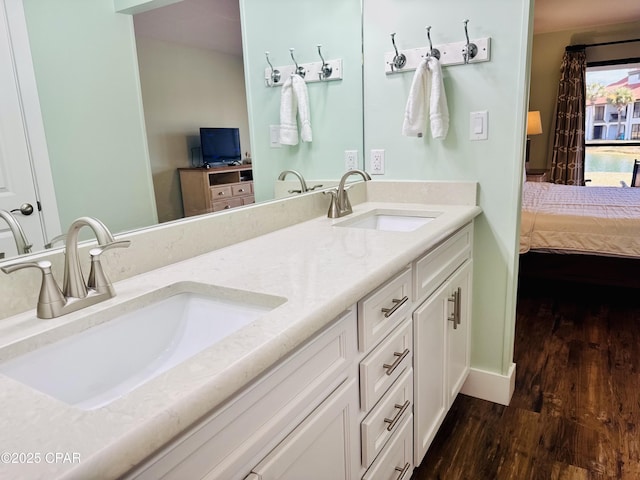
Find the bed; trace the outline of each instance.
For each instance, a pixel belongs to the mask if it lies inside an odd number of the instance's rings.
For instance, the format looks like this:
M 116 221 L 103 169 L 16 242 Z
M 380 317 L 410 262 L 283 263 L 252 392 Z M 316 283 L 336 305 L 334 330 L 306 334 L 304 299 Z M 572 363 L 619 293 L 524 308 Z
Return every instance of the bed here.
M 581 187 L 538 182 L 524 182 L 523 189 L 520 241 L 521 263 L 521 268 L 527 274 L 538 271 L 538 276 L 549 276 L 585 280 L 599 283 L 627 285 L 631 281 L 632 286 L 640 286 L 640 280 L 636 280 L 639 262 L 627 259 L 640 259 L 640 188 L 606 187 Z M 548 253 L 567 254 L 572 255 L 539 255 Z

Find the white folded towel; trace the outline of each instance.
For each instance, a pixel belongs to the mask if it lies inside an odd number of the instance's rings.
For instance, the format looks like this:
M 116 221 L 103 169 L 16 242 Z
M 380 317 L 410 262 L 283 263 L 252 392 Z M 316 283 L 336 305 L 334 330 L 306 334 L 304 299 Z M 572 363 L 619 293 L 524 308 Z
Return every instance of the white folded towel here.
M 298 132 L 296 115 L 299 115 L 301 127 L 301 137 L 303 142 L 312 142 L 312 134 L 310 120 L 310 112 L 306 82 L 298 75 L 293 74 L 283 84 L 281 95 L 280 114 L 280 131 L 279 140 L 282 145 L 298 145 Z
M 425 129 L 427 98 L 428 98 L 429 115 L 432 138 L 445 138 L 448 132 L 449 120 L 449 115 L 440 62 L 434 57 L 428 56 L 420 63 L 415 72 L 407 101 L 402 129 L 402 134 L 406 136 L 413 136 L 422 137 Z

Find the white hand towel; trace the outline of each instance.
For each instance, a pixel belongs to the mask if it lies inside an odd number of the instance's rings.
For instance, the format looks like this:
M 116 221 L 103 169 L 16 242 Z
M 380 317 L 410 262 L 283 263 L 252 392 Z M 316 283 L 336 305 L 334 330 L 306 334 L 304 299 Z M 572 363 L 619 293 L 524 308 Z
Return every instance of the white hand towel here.
M 449 124 L 449 114 L 441 67 L 439 60 L 434 57 L 428 57 L 428 68 L 431 73 L 430 109 L 430 125 L 433 138 L 445 138 L 448 132 Z
M 280 127 L 279 142 L 284 145 L 298 145 L 298 134 L 296 118 L 297 108 L 297 103 L 293 88 L 293 76 L 290 76 L 285 82 L 282 87 L 280 109 Z
M 422 137 L 425 126 L 425 111 L 429 77 L 427 66 L 427 58 L 420 63 L 416 69 L 410 89 L 405 111 L 404 119 L 401 133 L 405 136 L 413 136 Z
M 440 62 L 434 57 L 426 57 L 418 66 L 414 75 L 407 102 L 402 129 L 402 135 L 411 136 L 423 137 L 425 128 L 427 104 L 429 108 L 429 115 L 432 138 L 445 138 L 448 132 L 449 120 L 449 115 Z
M 301 128 L 301 137 L 303 142 L 312 142 L 312 134 L 310 120 L 310 113 L 307 88 L 306 83 L 303 78 L 298 75 L 292 75 L 287 79 L 283 85 L 281 94 L 280 115 L 280 131 L 279 140 L 282 145 L 298 145 L 298 131 L 296 115 L 300 116 L 299 117 Z
M 295 75 L 293 79 L 293 91 L 297 102 L 298 112 L 301 129 L 301 138 L 303 142 L 312 142 L 312 133 L 310 119 L 310 113 L 308 95 L 306 83 L 299 75 Z

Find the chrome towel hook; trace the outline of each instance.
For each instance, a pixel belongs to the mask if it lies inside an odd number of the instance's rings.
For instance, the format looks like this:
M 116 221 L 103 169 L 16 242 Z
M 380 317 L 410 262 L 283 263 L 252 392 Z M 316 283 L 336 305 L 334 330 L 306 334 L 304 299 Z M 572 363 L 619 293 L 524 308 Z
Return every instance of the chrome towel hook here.
M 322 61 L 321 72 L 318 73 L 319 79 L 322 80 L 329 78 L 332 75 L 333 69 L 324 59 L 322 55 L 321 50 L 322 44 L 317 44 L 318 53 Z
M 465 65 L 466 64 L 477 55 L 478 51 L 477 47 L 474 43 L 470 43 L 467 27 L 469 21 L 468 19 L 464 21 L 464 25 L 466 41 L 466 45 L 462 48 L 462 53 Z
M 303 78 L 305 77 L 306 73 L 305 68 L 298 65 L 298 64 L 293 54 L 294 50 L 294 48 L 289 48 L 290 54 L 291 57 L 296 67 L 295 72 L 298 75 Z
M 427 36 L 429 44 L 429 55 L 439 60 L 441 55 L 439 50 L 433 48 L 432 42 L 430 34 L 431 26 L 427 26 L 426 28 Z
M 268 80 L 266 80 L 267 86 L 270 86 L 272 84 L 276 84 L 280 82 L 281 76 L 280 71 L 274 68 L 270 61 L 269 56 L 270 52 L 269 51 L 265 51 L 266 60 L 271 70 L 270 78 L 271 80 L 271 84 L 270 84 Z
M 395 43 L 395 37 L 396 33 L 392 33 L 391 36 L 392 42 L 395 52 L 395 57 L 394 55 L 391 65 L 393 71 L 394 66 L 397 69 L 402 69 L 406 64 L 407 60 L 405 54 L 399 53 Z

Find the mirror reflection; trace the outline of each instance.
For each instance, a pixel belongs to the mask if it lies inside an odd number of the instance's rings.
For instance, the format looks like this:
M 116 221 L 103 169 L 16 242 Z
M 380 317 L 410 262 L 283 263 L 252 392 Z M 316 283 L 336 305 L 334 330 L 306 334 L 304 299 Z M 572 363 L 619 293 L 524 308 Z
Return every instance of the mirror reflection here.
M 252 192 L 242 191 L 243 201 L 266 201 L 283 194 L 278 188 L 279 173 L 293 169 L 303 175 L 309 187 L 337 180 L 345 168 L 345 150 L 355 150 L 362 159 L 362 115 L 361 16 L 359 0 L 331 0 L 331 9 L 323 2 L 303 1 L 215 0 L 182 0 L 162 8 L 148 9 L 163 1 L 126 3 L 143 5 L 147 11 L 114 13 L 114 0 L 88 2 L 23 0 L 26 56 L 30 57 L 36 102 L 41 114 L 42 139 L 39 145 L 25 145 L 23 159 L 31 157 L 35 177 L 26 201 L 13 197 L 10 205 L 0 207 L 8 211 L 27 201 L 42 208 L 29 216 L 14 212 L 36 252 L 62 232 L 79 216 L 97 216 L 116 233 L 185 217 L 179 171 L 201 166 L 200 128 L 237 128 L 241 159 L 234 158 L 238 183 L 248 182 Z M 297 60 L 302 64 L 319 61 L 316 45 L 321 44 L 325 59 L 343 59 L 344 77 L 339 81 L 308 84 L 308 93 L 314 141 L 287 147 L 271 140 L 280 122 L 281 88 L 265 85 L 266 50 L 270 50 L 273 66 L 292 64 L 288 49 L 294 46 Z M 0 249 L 8 258 L 18 253 L 8 228 L 0 221 Z M 330 38 L 325 21 L 342 23 L 341 30 L 349 33 L 339 39 Z M 5 179 L 0 174 L 0 188 L 13 183 L 15 166 L 11 166 Z M 284 193 L 300 189 L 295 176 L 288 176 Z M 18 41 L 15 63 L 24 63 Z M 281 18 L 297 18 L 283 29 Z M 21 85 L 27 76 L 19 75 Z

